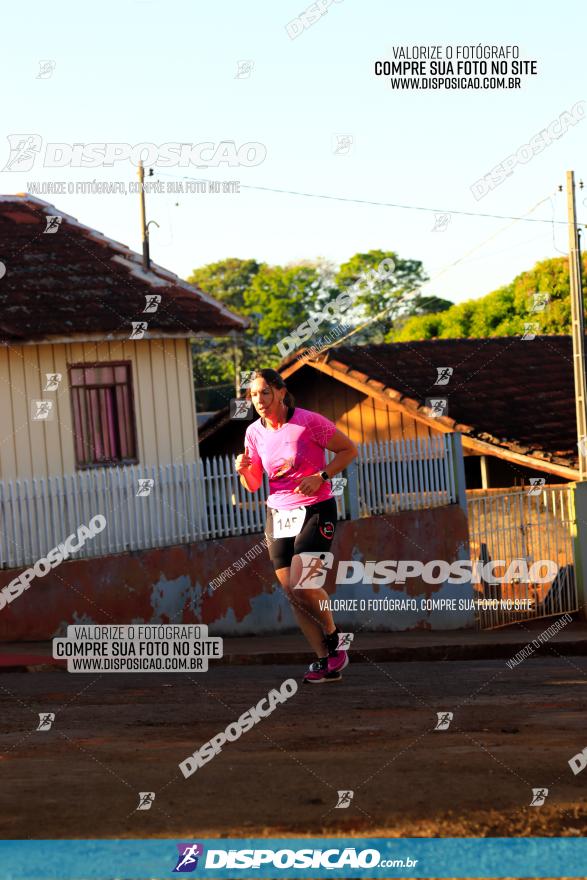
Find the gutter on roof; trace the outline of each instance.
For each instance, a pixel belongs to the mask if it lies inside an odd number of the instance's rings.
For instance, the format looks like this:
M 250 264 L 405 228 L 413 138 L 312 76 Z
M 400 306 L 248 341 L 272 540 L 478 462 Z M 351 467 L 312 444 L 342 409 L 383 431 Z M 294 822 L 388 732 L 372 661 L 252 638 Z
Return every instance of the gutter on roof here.
M 574 481 L 580 480 L 579 470 L 566 465 L 558 465 L 550 461 L 529 455 L 514 452 L 505 447 L 497 446 L 463 434 L 462 439 L 463 447 L 484 454 L 488 454 L 538 470 Z
M 86 333 L 76 333 L 65 336 L 50 336 L 21 338 L 13 336 L 8 340 L 0 339 L 0 346 L 28 346 L 50 344 L 65 344 L 87 342 L 135 342 L 169 338 L 174 339 L 208 338 L 213 335 L 212 331 L 187 332 L 159 331 L 155 327 L 154 331 L 147 331 L 141 339 L 130 339 L 128 333 L 122 334 L 117 332 L 109 333 L 107 331 Z M 225 331 L 219 331 L 217 335 L 222 336 L 227 335 Z

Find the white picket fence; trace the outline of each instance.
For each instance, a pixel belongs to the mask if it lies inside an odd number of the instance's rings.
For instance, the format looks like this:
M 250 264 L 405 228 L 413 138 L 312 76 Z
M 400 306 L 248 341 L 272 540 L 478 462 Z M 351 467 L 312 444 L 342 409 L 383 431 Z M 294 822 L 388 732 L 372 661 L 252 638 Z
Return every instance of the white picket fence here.
M 194 463 L 189 465 L 135 466 L 93 469 L 69 475 L 0 482 L 0 567 L 14 568 L 33 562 L 100 513 L 106 518 L 107 526 L 101 533 L 87 541 L 76 557 L 96 557 L 134 550 L 188 542 L 199 539 L 203 517 L 203 500 L 202 481 L 198 477 L 201 465 Z M 138 495 L 140 481 L 153 480 L 149 494 Z
M 435 507 L 456 502 L 456 494 L 451 435 L 444 434 L 425 438 L 404 439 L 397 441 L 384 441 L 359 445 L 358 466 L 360 515 L 368 515 Z
M 69 475 L 0 482 L 0 568 L 16 568 L 33 563 L 100 513 L 106 518 L 107 526 L 101 533 L 87 541 L 75 557 L 94 557 L 228 536 L 263 532 L 268 488 L 266 478 L 258 493 L 251 494 L 242 488 L 230 456 L 217 456 L 189 464 L 92 469 Z M 345 520 L 348 515 L 365 515 L 451 503 L 455 498 L 450 445 L 441 437 L 428 441 L 403 441 L 359 446 L 359 461 L 345 474 L 349 481 L 344 493 L 337 496 L 338 517 Z M 150 481 L 140 494 L 141 481 Z

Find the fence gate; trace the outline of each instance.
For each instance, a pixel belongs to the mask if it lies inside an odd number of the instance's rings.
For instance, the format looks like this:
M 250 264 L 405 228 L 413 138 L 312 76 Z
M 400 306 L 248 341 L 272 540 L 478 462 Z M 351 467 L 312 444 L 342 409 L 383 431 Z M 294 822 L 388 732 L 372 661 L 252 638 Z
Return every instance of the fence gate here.
M 467 493 L 471 561 L 479 563 L 479 582 L 473 585 L 479 602 L 478 623 L 481 628 L 489 629 L 514 623 L 576 611 L 578 606 L 573 549 L 572 531 L 574 520 L 571 486 L 562 485 L 549 487 L 531 487 L 511 492 L 480 495 L 473 491 Z M 548 573 L 547 566 L 534 565 L 541 560 L 552 561 L 552 571 L 545 582 L 540 582 Z M 504 577 L 509 567 L 511 575 Z M 489 564 L 494 563 L 492 575 Z

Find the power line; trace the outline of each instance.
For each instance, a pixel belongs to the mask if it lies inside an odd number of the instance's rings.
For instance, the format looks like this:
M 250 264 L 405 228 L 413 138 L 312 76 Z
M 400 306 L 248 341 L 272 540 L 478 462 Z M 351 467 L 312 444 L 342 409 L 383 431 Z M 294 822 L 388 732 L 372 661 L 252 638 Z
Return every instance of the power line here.
M 549 196 L 540 200 L 521 217 L 513 220 L 491 234 L 479 243 L 471 248 L 460 257 L 440 270 L 427 282 L 423 286 L 429 285 L 438 279 L 442 275 L 462 262 L 470 255 L 484 246 L 519 221 L 529 219 L 529 215 L 533 213 L 540 205 L 549 200 Z M 552 222 L 552 220 L 544 222 Z
M 515 222 L 529 219 L 528 215 L 532 213 L 541 205 L 552 197 L 548 196 L 538 201 L 532 208 L 530 208 L 523 217 L 515 218 L 510 222 L 496 231 L 469 250 L 461 257 L 444 267 L 436 273 L 417 290 L 420 294 L 423 288 L 433 283 L 442 275 L 460 263 L 468 256 L 479 249 L 515 224 Z M 318 354 L 336 347 L 346 340 L 385 316 L 395 305 L 394 302 L 380 312 L 346 334 L 338 339 L 320 349 Z
M 501 215 L 482 212 L 464 211 L 450 209 L 376 201 L 337 196 L 270 187 L 243 184 L 239 182 L 241 188 L 246 189 L 334 201 L 380 207 L 386 207 L 404 210 L 409 210 L 440 214 L 451 214 L 457 216 L 478 217 L 482 218 L 529 222 L 567 225 L 567 221 L 537 218 L 530 218 L 525 216 Z M 197 178 L 167 174 L 158 170 L 157 175 L 179 180 L 187 180 L 206 183 L 213 182 L 222 182 L 203 178 Z M 585 224 L 578 222 L 579 226 Z
M 434 282 L 438 277 L 453 268 L 481 247 L 517 222 L 530 222 L 550 224 L 554 234 L 554 225 L 558 224 L 568 226 L 569 221 L 558 221 L 553 218 L 545 219 L 529 217 L 541 204 L 551 199 L 550 195 L 538 202 L 522 216 L 498 215 L 480 212 L 471 212 L 432 208 L 423 206 L 407 205 L 396 203 L 380 202 L 319 194 L 252 185 L 240 184 L 243 188 L 261 191 L 338 201 L 342 202 L 425 212 L 439 214 L 448 214 L 506 220 L 510 222 L 470 249 L 461 257 L 444 267 L 421 286 L 420 290 Z M 343 336 L 320 349 L 319 354 L 337 346 L 354 335 L 382 318 L 395 306 L 394 302 Z M 160 175 L 179 180 L 183 179 L 206 183 L 211 181 L 204 178 L 194 178 L 167 174 L 157 171 Z M 584 224 L 578 222 L 575 217 L 575 225 L 577 229 Z

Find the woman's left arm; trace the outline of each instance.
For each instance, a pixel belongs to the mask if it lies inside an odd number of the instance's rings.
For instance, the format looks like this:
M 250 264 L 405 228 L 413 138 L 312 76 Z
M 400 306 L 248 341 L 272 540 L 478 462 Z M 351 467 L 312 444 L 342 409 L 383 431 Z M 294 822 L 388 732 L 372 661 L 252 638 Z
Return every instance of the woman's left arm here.
M 342 471 L 358 454 L 355 444 L 342 432 L 338 428 L 324 448 L 336 453 L 331 462 L 327 464 L 324 469 L 330 478 Z M 294 492 L 306 495 L 313 495 L 317 493 L 323 483 L 322 477 L 318 473 L 303 478 Z
M 346 434 L 337 429 L 327 444 L 325 448 L 332 452 L 336 453 L 332 461 L 327 464 L 324 470 L 328 473 L 329 477 L 333 477 L 346 468 L 349 463 L 358 455 L 358 451 L 355 445 Z

